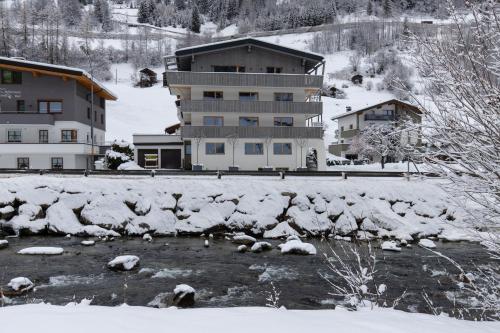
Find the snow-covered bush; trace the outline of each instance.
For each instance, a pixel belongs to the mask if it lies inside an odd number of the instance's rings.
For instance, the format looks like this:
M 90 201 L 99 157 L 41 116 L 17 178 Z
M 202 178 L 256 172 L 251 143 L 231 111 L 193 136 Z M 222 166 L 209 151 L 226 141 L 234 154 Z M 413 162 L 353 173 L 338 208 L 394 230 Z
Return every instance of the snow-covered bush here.
M 115 140 L 112 145 L 110 150 L 106 150 L 105 161 L 106 165 L 109 169 L 113 170 L 117 170 L 122 164 L 133 160 L 134 156 L 134 151 L 132 147 L 128 142 L 123 141 L 117 141 Z

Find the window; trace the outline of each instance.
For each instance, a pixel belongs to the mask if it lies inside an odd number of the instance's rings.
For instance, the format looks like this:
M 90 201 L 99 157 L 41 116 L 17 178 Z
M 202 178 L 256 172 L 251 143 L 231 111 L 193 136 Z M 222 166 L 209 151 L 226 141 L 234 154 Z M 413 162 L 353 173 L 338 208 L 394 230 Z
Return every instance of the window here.
M 292 153 L 292 144 L 290 143 L 274 143 L 273 146 L 273 151 L 275 155 L 291 155 Z
M 209 155 L 225 154 L 225 147 L 224 143 L 206 143 L 206 154 Z
M 29 158 L 27 157 L 21 157 L 17 158 L 17 168 L 20 169 L 28 169 L 29 167 Z
M 259 126 L 259 121 L 258 117 L 240 117 L 239 120 L 239 126 L 246 127 L 255 127 Z
M 91 110 L 89 106 L 87 109 L 87 118 L 90 119 L 91 119 Z
M 203 99 L 206 100 L 223 99 L 223 92 L 219 91 L 204 91 L 203 94 Z
M 344 126 L 341 126 L 341 132 L 344 132 Z
M 285 127 L 292 127 L 293 125 L 293 117 L 274 117 L 274 126 Z
M 213 66 L 214 72 L 245 72 L 245 66 Z
M 257 101 L 258 99 L 258 93 L 256 92 L 240 92 L 239 95 L 239 100 L 242 101 Z
M 76 142 L 77 140 L 77 130 L 61 130 L 61 141 L 64 142 Z
M 21 130 L 8 130 L 8 142 L 21 142 L 22 140 L 22 134 Z
M 17 104 L 16 110 L 18 111 L 16 112 L 22 112 L 26 111 L 25 106 L 25 101 L 23 100 L 17 100 L 16 104 Z
M 203 122 L 204 126 L 223 126 L 224 121 L 222 116 L 204 116 L 203 118 Z
M 105 109 L 105 102 L 106 100 L 102 97 L 100 97 L 99 102 L 100 107 L 103 109 Z
M 57 170 L 63 169 L 63 158 L 61 157 L 52 157 L 51 160 L 51 168 L 54 169 L 59 169 Z
M 293 101 L 293 93 L 275 93 L 274 96 L 274 100 L 277 101 Z
M 48 143 L 48 130 L 39 130 L 39 143 Z
M 245 143 L 245 155 L 263 155 L 264 152 L 263 145 L 262 143 Z
M 185 151 L 185 155 L 191 155 L 192 153 L 192 147 L 191 142 L 190 140 L 186 140 L 185 143 L 185 147 L 184 145 Z
M 349 127 L 350 130 L 354 129 L 353 128 L 353 124 L 350 124 Z
M 267 67 L 266 69 L 267 73 L 282 73 L 282 67 Z
M 97 122 L 97 111 L 94 111 L 94 122 Z
M 63 109 L 62 108 L 62 101 L 46 101 L 40 100 L 42 101 L 38 101 L 38 112 L 41 113 L 62 113 Z
M 1 73 L 1 83 L 4 84 L 22 84 L 22 73 L 20 72 L 15 72 L 8 70 L 2 70 Z
M 104 124 L 104 114 L 101 114 L 100 116 L 101 120 L 101 124 Z

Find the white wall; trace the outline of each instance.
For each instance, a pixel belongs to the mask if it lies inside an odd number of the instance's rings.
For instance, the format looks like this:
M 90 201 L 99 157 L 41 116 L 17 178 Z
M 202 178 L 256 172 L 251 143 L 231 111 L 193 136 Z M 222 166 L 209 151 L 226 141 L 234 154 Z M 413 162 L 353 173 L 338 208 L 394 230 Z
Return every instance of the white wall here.
M 301 166 L 301 149 L 293 139 L 274 139 L 269 146 L 269 162 L 267 162 L 266 147 L 264 143 L 264 151 L 262 155 L 245 155 L 245 143 L 263 143 L 262 139 L 245 139 L 241 138 L 236 144 L 234 149 L 235 153 L 235 165 L 239 166 L 241 170 L 257 170 L 265 166 L 271 166 L 275 168 L 287 168 L 290 170 L 295 170 Z M 225 139 L 202 139 L 199 146 L 198 155 L 198 164 L 203 164 L 204 169 L 213 170 L 226 170 L 232 165 L 233 153 L 232 145 Z M 325 170 L 325 155 L 324 144 L 322 139 L 310 139 L 302 150 L 302 167 L 306 167 L 306 155 L 309 148 L 314 148 L 318 153 L 318 170 Z M 274 155 L 273 148 L 273 143 L 292 143 L 292 155 Z M 225 143 L 225 154 L 209 155 L 206 154 L 206 142 L 215 143 Z M 197 165 L 197 146 L 196 142 L 192 141 L 192 163 Z

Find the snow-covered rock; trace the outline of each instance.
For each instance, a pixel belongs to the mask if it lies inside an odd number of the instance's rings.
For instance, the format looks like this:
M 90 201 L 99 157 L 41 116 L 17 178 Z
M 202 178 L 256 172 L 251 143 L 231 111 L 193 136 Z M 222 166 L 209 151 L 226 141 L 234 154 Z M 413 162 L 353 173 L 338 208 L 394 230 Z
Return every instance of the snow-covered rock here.
M 81 245 L 86 246 L 91 246 L 95 245 L 95 241 L 93 240 L 84 240 L 86 241 L 82 241 L 81 244 Z
M 143 235 L 143 240 L 150 242 L 152 242 L 153 239 L 151 235 L 147 233 Z
M 419 245 L 426 248 L 436 248 L 436 245 L 432 240 L 428 239 L 420 239 L 419 241 Z
M 255 253 L 259 253 L 263 251 L 267 251 L 272 249 L 272 247 L 271 243 L 267 242 L 255 242 L 252 246 L 250 250 Z
M 0 208 L 0 219 L 5 219 L 7 220 L 14 216 L 15 211 L 14 207 L 10 206 L 7 206 Z
M 381 249 L 386 251 L 390 251 L 399 252 L 401 251 L 401 247 L 399 247 L 395 241 L 384 241 L 381 246 Z
M 134 255 L 123 255 L 117 257 L 110 261 L 107 265 L 109 269 L 117 271 L 127 271 L 131 270 L 135 268 L 139 265 L 139 257 L 138 257 Z
M 176 286 L 174 290 L 173 305 L 176 306 L 185 308 L 188 307 L 192 307 L 195 303 L 195 289 L 190 286 L 186 284 L 181 284 Z
M 18 254 L 27 255 L 59 255 L 63 254 L 64 250 L 63 248 L 59 247 L 28 247 L 30 248 L 25 248 L 17 252 Z
M 243 253 L 247 251 L 248 249 L 249 248 L 245 245 L 239 245 L 237 249 L 238 252 Z
M 298 237 L 298 232 L 294 229 L 285 221 L 280 223 L 273 228 L 273 229 L 265 231 L 263 235 L 264 238 L 274 239 L 278 238 L 287 237 L 293 235 L 297 235 Z
M 238 244 L 250 246 L 254 244 L 257 240 L 254 237 L 242 234 L 243 235 L 235 235 L 233 238 L 233 243 Z
M 291 254 L 310 255 L 314 255 L 317 253 L 316 249 L 313 245 L 309 243 L 305 243 L 301 241 L 296 239 L 292 239 L 283 244 L 280 244 L 279 247 L 281 251 L 282 254 Z
M 8 287 L 17 292 L 24 292 L 30 290 L 34 287 L 34 283 L 29 279 L 25 277 L 17 277 L 15 278 L 10 280 L 9 284 L 8 282 Z
M 6 240 L 0 240 L 0 250 L 3 249 L 7 248 L 9 246 L 9 242 Z

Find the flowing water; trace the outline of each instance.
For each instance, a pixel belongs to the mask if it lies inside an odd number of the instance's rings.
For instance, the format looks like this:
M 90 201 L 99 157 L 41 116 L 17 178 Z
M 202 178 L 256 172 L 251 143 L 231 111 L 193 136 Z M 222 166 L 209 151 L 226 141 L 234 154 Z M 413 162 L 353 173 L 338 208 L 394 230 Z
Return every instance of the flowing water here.
M 36 289 L 24 295 L 10 298 L 10 304 L 44 301 L 54 304 L 63 304 L 84 299 L 93 299 L 92 304 L 103 305 L 118 305 L 124 302 L 130 305 L 169 306 L 173 290 L 177 284 L 186 283 L 197 289 L 196 307 L 264 306 L 272 289 L 271 282 L 280 293 L 278 303 L 288 308 L 313 309 L 333 307 L 339 300 L 329 294 L 332 290 L 329 284 L 322 276 L 329 276 L 334 282 L 342 282 L 328 269 L 323 253 L 331 253 L 331 247 L 351 263 L 353 259 L 345 255 L 342 249 L 354 245 L 341 241 L 307 240 L 316 246 L 318 254 L 314 256 L 282 255 L 275 247 L 282 241 L 271 241 L 275 249 L 260 253 L 237 253 L 237 246 L 224 238 L 210 240 L 210 247 L 205 248 L 203 238 L 155 238 L 151 243 L 141 239 L 124 237 L 113 241 L 97 241 L 95 246 L 85 247 L 80 244 L 81 238 L 39 237 L 9 238 L 9 248 L 0 251 L 0 286 L 6 286 L 10 279 L 20 276 L 29 277 L 36 285 Z M 423 292 L 427 293 L 437 307 L 449 313 L 454 307 L 449 295 L 461 295 L 455 279 L 458 273 L 447 261 L 426 250 L 415 245 L 400 252 L 388 252 L 375 249 L 377 261 L 376 284 L 387 284 L 387 291 L 384 297 L 391 306 L 392 301 L 406 291 L 406 295 L 399 303 L 397 308 L 407 311 L 429 312 L 429 308 L 424 301 Z M 437 250 L 470 268 L 474 265 L 489 264 L 488 253 L 478 244 L 437 242 Z M 113 272 L 106 267 L 107 262 L 119 255 L 132 254 L 140 257 L 140 268 L 129 272 Z M 30 246 L 59 246 L 64 248 L 64 254 L 57 256 L 18 255 L 17 251 Z M 360 247 L 366 251 L 366 243 Z

